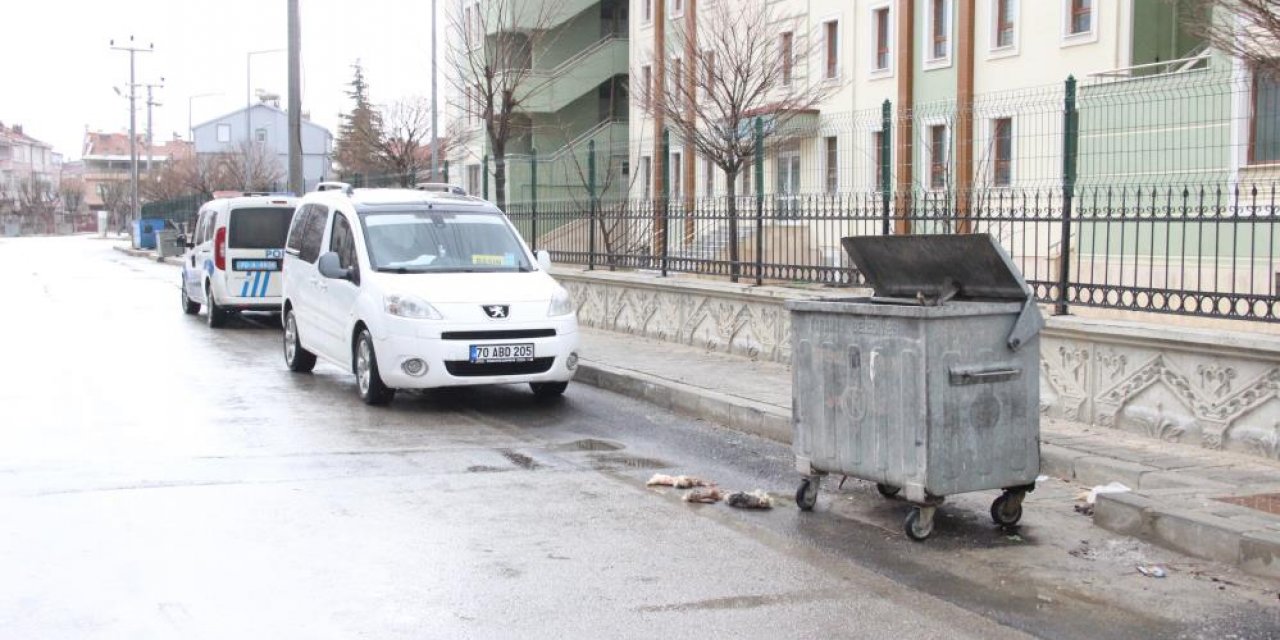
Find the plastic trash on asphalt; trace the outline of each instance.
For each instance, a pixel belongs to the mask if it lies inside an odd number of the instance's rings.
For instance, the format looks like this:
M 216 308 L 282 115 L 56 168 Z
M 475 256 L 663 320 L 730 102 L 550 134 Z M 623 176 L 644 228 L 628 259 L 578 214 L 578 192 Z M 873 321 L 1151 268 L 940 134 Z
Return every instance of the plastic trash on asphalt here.
M 903 524 L 909 538 L 922 541 L 932 533 L 934 511 L 947 495 L 993 489 L 1004 490 L 991 506 L 991 517 L 999 525 L 1010 526 L 1020 521 L 1024 495 L 1033 489 L 1039 473 L 1039 333 L 1044 323 L 1029 286 L 1004 250 L 988 234 L 850 237 L 843 240 L 845 250 L 874 293 L 872 297 L 787 301 L 792 326 L 794 452 L 802 481 L 795 498 L 803 511 L 814 507 L 821 479 L 828 474 L 843 474 L 874 482 L 885 497 L 900 496 L 915 505 Z

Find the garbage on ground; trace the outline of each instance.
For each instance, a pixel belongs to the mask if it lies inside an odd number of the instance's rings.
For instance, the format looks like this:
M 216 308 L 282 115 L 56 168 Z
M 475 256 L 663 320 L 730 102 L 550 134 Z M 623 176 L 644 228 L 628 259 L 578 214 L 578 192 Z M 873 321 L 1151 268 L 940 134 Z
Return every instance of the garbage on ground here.
M 1074 506 L 1074 511 L 1079 514 L 1087 516 L 1092 516 L 1094 512 L 1094 504 L 1078 504 Z
M 646 483 L 647 486 L 671 486 L 678 489 L 685 489 L 695 487 L 705 487 L 710 486 L 710 483 L 702 479 L 692 476 L 681 475 L 679 476 L 673 476 L 662 474 L 655 474 Z
M 697 488 L 690 491 L 683 496 L 683 500 L 687 502 L 710 504 L 716 503 L 723 499 L 724 495 L 718 487 L 712 486 L 711 487 Z
M 727 496 L 727 504 L 731 507 L 747 509 L 771 509 L 773 505 L 772 498 L 762 491 L 757 490 L 752 492 L 736 492 L 732 493 Z
M 1162 567 L 1153 565 L 1151 566 L 1137 565 L 1136 567 L 1139 573 L 1146 577 L 1159 578 L 1164 578 L 1167 574 L 1166 570 Z
M 1006 536 L 1006 539 L 1011 542 L 1020 543 L 1026 541 L 1018 534 L 1014 533 Z
M 1042 475 L 1037 476 L 1036 481 L 1037 484 L 1043 483 L 1049 481 L 1050 477 L 1042 474 Z
M 1131 489 L 1122 483 L 1114 481 L 1105 485 L 1099 485 L 1094 487 L 1090 490 L 1081 494 L 1077 499 L 1084 499 L 1088 505 L 1092 505 L 1096 503 L 1097 495 L 1101 494 L 1129 492 Z

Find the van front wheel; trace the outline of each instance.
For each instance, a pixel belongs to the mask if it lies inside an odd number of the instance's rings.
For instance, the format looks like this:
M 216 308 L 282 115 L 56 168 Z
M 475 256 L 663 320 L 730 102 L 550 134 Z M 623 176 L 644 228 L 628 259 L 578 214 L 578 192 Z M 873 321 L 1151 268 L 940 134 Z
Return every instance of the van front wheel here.
M 376 358 L 373 342 L 369 332 L 366 328 L 360 332 L 355 347 L 355 370 L 360 398 L 368 405 L 385 405 L 391 402 L 395 394 L 395 389 L 387 387 L 381 379 Z
M 294 311 L 290 309 L 286 314 L 283 322 L 284 332 L 284 353 L 287 366 L 292 372 L 307 373 L 312 371 L 316 364 L 316 356 L 302 347 L 299 338 Z

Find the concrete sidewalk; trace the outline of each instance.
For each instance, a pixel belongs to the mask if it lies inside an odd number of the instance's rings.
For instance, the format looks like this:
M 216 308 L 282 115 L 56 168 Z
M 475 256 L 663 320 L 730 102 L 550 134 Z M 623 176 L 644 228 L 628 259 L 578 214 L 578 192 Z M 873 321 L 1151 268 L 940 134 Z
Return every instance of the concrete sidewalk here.
M 1117 430 L 1103 429 L 1047 418 L 1042 419 L 1042 469 L 1045 474 L 1091 486 L 1119 482 L 1132 489 L 1129 493 L 1100 494 L 1094 513 L 1094 523 L 1111 531 L 1132 535 L 1189 555 L 1235 565 L 1252 574 L 1280 578 L 1280 467 L 1254 457 L 1158 441 Z M 788 366 L 611 332 L 583 329 L 583 361 L 576 380 L 654 403 L 658 406 L 785 443 L 791 441 L 791 372 Z

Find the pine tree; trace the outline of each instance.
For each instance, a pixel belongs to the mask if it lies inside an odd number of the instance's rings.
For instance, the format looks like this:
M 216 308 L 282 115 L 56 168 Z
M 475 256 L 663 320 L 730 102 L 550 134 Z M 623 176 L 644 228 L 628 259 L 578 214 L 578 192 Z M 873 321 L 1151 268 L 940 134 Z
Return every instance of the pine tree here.
M 376 144 L 382 137 L 380 117 L 369 101 L 368 94 L 368 85 L 365 79 L 361 63 L 358 59 L 352 66 L 354 73 L 346 94 L 355 104 L 349 113 L 342 114 L 338 137 L 335 143 L 335 158 L 345 176 L 361 175 L 368 176 L 377 172 L 379 168 L 379 163 L 376 153 Z

